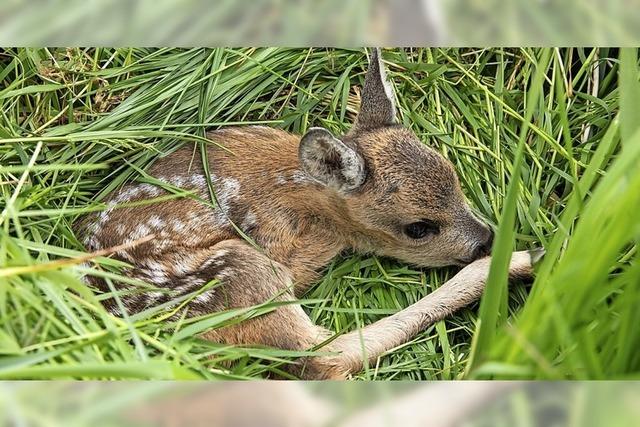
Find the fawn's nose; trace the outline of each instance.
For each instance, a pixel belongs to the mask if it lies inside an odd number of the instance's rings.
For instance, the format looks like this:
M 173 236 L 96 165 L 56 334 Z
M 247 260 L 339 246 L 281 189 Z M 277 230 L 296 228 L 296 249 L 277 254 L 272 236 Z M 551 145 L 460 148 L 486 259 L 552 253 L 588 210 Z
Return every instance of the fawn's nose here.
M 477 245 L 473 252 L 472 258 L 475 260 L 487 256 L 491 253 L 492 245 L 494 237 L 494 232 L 490 228 L 486 228 L 486 235 L 483 241 Z

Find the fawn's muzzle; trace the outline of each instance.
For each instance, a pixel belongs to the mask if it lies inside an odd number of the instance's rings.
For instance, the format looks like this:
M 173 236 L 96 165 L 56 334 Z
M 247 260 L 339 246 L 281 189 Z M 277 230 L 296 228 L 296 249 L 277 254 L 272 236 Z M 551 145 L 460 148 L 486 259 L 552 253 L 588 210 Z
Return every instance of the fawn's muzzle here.
M 474 260 L 488 256 L 491 252 L 494 236 L 494 232 L 490 228 L 486 228 L 486 236 L 482 242 L 476 245 L 473 251 L 471 256 L 472 260 Z

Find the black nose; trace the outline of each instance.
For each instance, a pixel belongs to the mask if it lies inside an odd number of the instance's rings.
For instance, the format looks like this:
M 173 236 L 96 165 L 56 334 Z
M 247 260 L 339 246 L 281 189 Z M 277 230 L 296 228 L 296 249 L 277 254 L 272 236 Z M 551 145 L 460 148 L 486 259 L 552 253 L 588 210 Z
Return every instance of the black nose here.
M 491 229 L 487 229 L 487 235 L 484 242 L 478 244 L 474 250 L 473 255 L 473 260 L 478 259 L 487 256 L 491 253 L 492 245 L 494 237 L 494 233 Z

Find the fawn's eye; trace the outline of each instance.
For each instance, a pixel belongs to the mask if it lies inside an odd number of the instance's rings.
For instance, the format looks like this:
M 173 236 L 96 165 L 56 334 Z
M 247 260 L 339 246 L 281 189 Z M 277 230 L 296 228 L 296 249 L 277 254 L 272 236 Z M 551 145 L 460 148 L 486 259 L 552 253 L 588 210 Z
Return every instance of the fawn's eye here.
M 404 228 L 404 233 L 412 239 L 420 239 L 425 237 L 428 235 L 439 234 L 439 229 L 438 225 L 430 221 L 423 220 L 408 224 Z

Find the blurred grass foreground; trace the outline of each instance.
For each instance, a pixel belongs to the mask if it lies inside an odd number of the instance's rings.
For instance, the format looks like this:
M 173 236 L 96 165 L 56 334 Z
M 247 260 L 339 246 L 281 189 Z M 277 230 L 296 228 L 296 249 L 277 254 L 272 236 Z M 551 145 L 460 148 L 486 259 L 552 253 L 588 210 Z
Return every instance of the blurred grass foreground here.
M 491 279 L 483 301 L 424 331 L 355 377 L 361 379 L 449 379 L 472 378 L 616 379 L 637 378 L 640 368 L 640 267 L 637 243 L 640 237 L 640 87 L 636 49 L 589 48 L 545 49 L 457 48 L 385 49 L 384 58 L 395 89 L 401 122 L 453 162 L 472 206 L 498 230 Z M 160 309 L 121 318 L 110 316 L 99 303 L 109 295 L 97 293 L 78 279 L 83 274 L 94 274 L 112 282 L 120 280 L 121 263 L 104 256 L 88 259 L 70 224 L 84 213 L 104 209 L 104 195 L 121 185 L 141 178 L 141 169 L 183 144 L 199 143 L 206 129 L 256 123 L 302 133 L 311 126 L 324 126 L 337 133 L 346 132 L 355 115 L 367 60 L 363 49 L 218 48 L 214 49 L 70 48 L 0 50 L 0 379 L 103 378 L 181 379 L 262 378 L 282 373 L 282 366 L 301 355 L 271 348 L 233 347 L 202 341 L 196 332 L 224 326 L 237 319 L 218 314 L 171 323 Z M 352 330 L 408 306 L 445 282 L 456 269 L 418 270 L 387 259 L 346 254 L 332 263 L 301 302 L 314 321 L 336 332 Z M 513 249 L 547 248 L 533 285 L 506 286 L 505 259 Z M 242 313 L 243 317 L 259 316 L 264 306 Z

